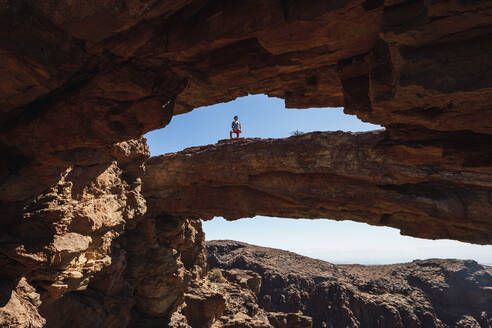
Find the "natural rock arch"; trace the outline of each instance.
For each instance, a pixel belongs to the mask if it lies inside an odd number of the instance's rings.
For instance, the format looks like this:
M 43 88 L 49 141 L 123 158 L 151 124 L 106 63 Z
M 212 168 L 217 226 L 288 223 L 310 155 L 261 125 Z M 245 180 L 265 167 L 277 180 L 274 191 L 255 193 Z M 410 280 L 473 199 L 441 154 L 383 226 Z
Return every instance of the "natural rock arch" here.
M 411 148 L 411 159 L 425 157 L 433 144 L 452 143 L 463 160 L 462 166 L 471 167 L 487 174 L 491 159 L 490 151 L 482 146 L 492 129 L 489 101 L 492 97 L 490 70 L 490 1 L 311 1 L 304 3 L 289 1 L 181 1 L 147 3 L 136 1 L 109 1 L 91 6 L 62 1 L 43 3 L 27 1 L 6 1 L 1 7 L 3 39 L 2 119 L 4 123 L 1 141 L 8 158 L 4 180 L 18 171 L 43 170 L 44 182 L 34 178 L 26 182 L 25 189 L 33 190 L 31 194 L 5 195 L 13 183 L 4 182 L 2 198 L 8 204 L 18 201 L 24 203 L 54 182 L 49 176 L 58 176 L 60 169 L 70 165 L 89 165 L 103 160 L 94 154 L 99 150 L 106 154 L 113 143 L 140 136 L 147 131 L 166 125 L 171 115 L 252 93 L 262 93 L 286 99 L 286 107 L 344 106 L 345 111 L 367 121 L 383 125 L 391 131 L 387 136 L 389 142 Z
M 429 181 L 385 191 L 417 196 L 431 191 L 459 199 L 462 223 L 448 225 L 442 213 L 453 212 L 451 207 L 430 214 L 440 222 L 436 227 L 453 227 L 446 235 L 424 234 L 416 225 L 411 234 L 490 243 L 490 219 L 482 213 L 490 208 L 492 154 L 490 150 L 492 83 L 491 1 L 407 1 L 403 0 L 263 1 L 167 1 L 111 0 L 85 5 L 76 1 L 7 0 L 0 3 L 0 71 L 2 75 L 0 98 L 2 129 L 0 144 L 3 153 L 0 183 L 1 229 L 0 263 L 9 283 L 1 287 L 23 302 L 28 323 L 39 327 L 44 321 L 35 310 L 39 305 L 36 293 L 40 293 L 46 315 L 64 294 L 64 306 L 75 306 L 80 298 L 89 297 L 88 290 L 107 300 L 121 300 L 129 280 L 115 278 L 132 276 L 126 266 L 125 248 L 134 240 L 150 238 L 146 252 L 171 247 L 184 257 L 175 259 L 170 251 L 158 258 L 164 263 L 173 259 L 181 276 L 178 292 L 198 270 L 191 259 L 200 264 L 200 233 L 190 221 L 180 221 L 166 231 L 176 231 L 176 245 L 168 245 L 159 238 L 162 213 L 150 212 L 157 227 L 140 225 L 147 206 L 142 195 L 142 181 L 148 150 L 139 137 L 146 132 L 166 125 L 173 116 L 200 106 L 230 100 L 249 93 L 263 93 L 285 99 L 287 107 L 344 106 L 346 112 L 388 128 L 381 137 L 381 161 L 421 170 L 430 169 Z M 177 302 L 167 307 L 158 301 L 135 316 L 145 321 L 149 315 L 164 319 Z M 130 321 L 126 300 L 113 314 L 100 313 L 102 319 L 113 323 L 111 314 Z M 395 217 L 380 215 L 378 224 L 394 225 Z M 3 313 L 9 313 L 12 298 L 1 304 Z M 105 278 L 120 282 L 106 289 Z M 139 290 L 151 290 L 152 282 Z M 114 242 L 124 232 L 122 240 Z
M 166 213 L 176 216 L 210 219 L 215 216 L 236 219 L 258 215 L 294 218 L 323 218 L 358 221 L 376 225 L 385 225 L 400 229 L 402 234 L 431 239 L 445 238 L 484 244 L 491 243 L 491 223 L 488 217 L 492 207 L 488 200 L 489 191 L 481 172 L 460 165 L 465 159 L 458 156 L 465 154 L 453 148 L 460 142 L 440 141 L 428 146 L 409 144 L 394 145 L 390 140 L 391 129 L 359 133 L 329 132 L 314 132 L 283 139 L 254 139 L 224 140 L 215 145 L 193 147 L 180 152 L 153 157 L 147 163 L 143 186 L 143 193 L 149 206 L 148 215 Z M 484 139 L 475 141 L 485 147 L 492 139 L 484 135 Z M 462 138 L 471 137 L 465 133 Z

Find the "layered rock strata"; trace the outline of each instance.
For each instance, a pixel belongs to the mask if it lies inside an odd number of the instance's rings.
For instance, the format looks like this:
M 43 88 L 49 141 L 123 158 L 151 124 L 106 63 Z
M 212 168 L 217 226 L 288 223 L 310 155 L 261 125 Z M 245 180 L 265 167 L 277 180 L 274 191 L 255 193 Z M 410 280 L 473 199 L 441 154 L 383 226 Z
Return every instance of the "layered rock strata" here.
M 352 0 L 334 1 L 314 0 L 305 2 L 272 0 L 235 1 L 178 0 L 172 1 L 109 0 L 100 3 L 82 4 L 75 1 L 52 0 L 47 2 L 27 0 L 5 0 L 0 3 L 0 45 L 2 82 L 0 101 L 2 125 L 1 148 L 12 159 L 1 164 L 13 175 L 34 160 L 42 163 L 64 160 L 70 165 L 77 162 L 76 157 L 88 157 L 91 151 L 140 136 L 147 131 L 165 126 L 173 115 L 249 94 L 262 93 L 285 99 L 287 106 L 296 108 L 344 106 L 347 113 L 355 114 L 364 120 L 401 130 L 399 124 L 432 131 L 426 141 L 431 142 L 441 132 L 467 132 L 471 140 L 465 142 L 474 148 L 476 134 L 491 134 L 492 125 L 489 104 L 492 99 L 491 51 L 492 1 L 468 1 Z M 54 172 L 36 172 L 37 186 L 43 190 L 51 185 L 45 178 Z M 490 165 L 490 150 L 480 150 L 480 156 Z M 405 129 L 403 133 L 413 140 L 412 130 Z
M 492 269 L 472 261 L 452 260 L 419 260 L 410 263 L 378 266 L 336 265 L 280 250 L 255 246 L 233 241 L 213 241 L 207 243 L 208 260 L 210 267 L 225 270 L 250 270 L 261 276 L 262 281 L 258 296 L 258 306 L 265 311 L 275 311 L 299 317 L 299 313 L 312 318 L 314 327 L 489 327 L 492 323 Z
M 299 313 L 268 312 L 259 306 L 258 297 L 260 290 L 262 279 L 260 275 L 252 271 L 238 269 L 222 270 L 215 268 L 203 279 L 192 282 L 185 295 L 185 301 L 183 305 L 171 318 L 170 326 L 176 328 L 204 328 L 211 327 L 218 328 L 222 327 L 261 328 L 312 328 L 312 319 Z
M 113 144 L 141 136 L 147 131 L 165 126 L 174 114 L 183 113 L 199 106 L 230 100 L 251 93 L 263 93 L 285 99 L 287 107 L 344 106 L 346 111 L 370 122 L 382 124 L 392 131 L 388 140 L 403 151 L 402 162 L 432 161 L 434 146 L 448 145 L 451 154 L 463 152 L 464 165 L 487 175 L 491 167 L 490 135 L 491 68 L 489 58 L 492 1 L 360 1 L 240 1 L 233 4 L 226 1 L 107 1 L 85 5 L 72 1 L 3 0 L 0 4 L 0 45 L 2 81 L 0 96 L 2 128 L 0 148 L 5 155 L 1 161 L 0 200 L 4 227 L 21 218 L 26 207 L 43 193 L 57 184 L 62 173 L 73 167 L 93 166 L 110 161 Z M 485 242 L 489 235 L 457 238 Z M 461 233 L 442 234 L 450 238 Z M 458 185 L 461 178 L 455 173 Z
M 318 132 L 282 139 L 246 139 L 221 141 L 217 144 L 190 148 L 183 151 L 151 158 L 147 164 L 147 173 L 144 180 L 144 192 L 151 211 L 161 211 L 180 216 L 195 216 L 208 219 L 218 216 L 234 219 L 259 215 L 293 218 L 325 218 L 339 220 L 350 220 L 398 228 L 403 234 L 432 239 L 445 238 L 485 244 L 492 242 L 491 204 L 490 200 L 492 175 L 487 169 L 466 166 L 474 152 L 459 144 L 449 144 L 439 139 L 431 145 L 417 141 L 403 145 L 391 142 L 392 130 L 362 133 Z
M 58 178 L 52 186 L 42 191 L 34 198 L 27 197 L 21 216 L 6 217 L 2 224 L 0 255 L 0 262 L 2 266 L 2 277 L 7 282 L 3 285 L 5 296 L 11 292 L 20 297 L 6 297 L 0 308 L 1 318 L 9 321 L 8 309 L 11 302 L 18 302 L 28 313 L 24 315 L 30 319 L 9 323 L 9 327 L 42 327 L 36 310 L 42 302 L 46 304 L 58 299 L 68 292 L 87 289 L 96 275 L 112 263 L 113 241 L 121 235 L 127 225 L 141 217 L 146 210 L 146 203 L 141 193 L 143 162 L 149 155 L 147 146 L 143 140 L 134 140 L 114 145 L 109 153 L 95 152 L 90 160 L 95 161 L 88 165 L 74 165 L 59 171 Z M 12 187 L 7 194 L 10 198 L 24 197 L 34 190 L 24 188 L 33 181 L 25 181 L 16 181 L 21 185 L 15 186 L 15 179 L 6 183 Z M 27 289 L 29 297 L 24 297 Z
M 128 266 L 124 276 L 133 289 L 135 306 L 132 313 L 132 320 L 129 327 L 156 327 L 166 325 L 172 314 L 184 302 L 184 293 L 191 281 L 197 280 L 206 273 L 206 258 L 204 244 L 204 234 L 201 228 L 201 220 L 193 219 L 184 219 L 161 215 L 155 218 L 147 217 L 133 230 L 128 232 L 122 237 L 121 244 L 127 251 Z
M 42 304 L 46 318 L 53 318 L 49 307 L 65 305 L 93 313 L 94 322 L 117 326 L 117 317 L 123 324 L 150 317 L 166 318 L 174 303 L 163 306 L 162 289 L 149 304 L 128 316 L 130 290 L 118 277 L 123 274 L 127 283 L 136 285 L 141 273 L 130 274 L 126 265 L 135 257 L 115 240 L 128 229 L 134 229 L 133 239 L 142 240 L 155 223 L 136 227 L 147 207 L 140 191 L 144 159 L 149 155 L 141 141 L 132 141 L 148 131 L 166 126 L 173 115 L 252 93 L 262 93 L 285 99 L 289 108 L 344 106 L 346 112 L 387 127 L 386 156 L 405 167 L 428 166 L 431 179 L 392 184 L 378 194 L 395 196 L 375 209 L 367 204 L 367 196 L 347 218 L 354 219 L 367 215 L 371 223 L 401 227 L 404 233 L 431 238 L 451 238 L 489 244 L 491 231 L 485 211 L 489 211 L 492 156 L 490 149 L 492 88 L 490 52 L 492 1 L 427 1 L 393 0 L 292 1 L 268 0 L 237 1 L 177 0 L 173 1 L 109 0 L 88 3 L 62 0 L 0 0 L 0 127 L 0 199 L 0 258 L 2 282 L 1 321 L 9 326 L 40 327 L 45 321 L 36 309 Z M 145 240 L 147 247 L 180 249 L 155 239 Z M 327 207 L 332 217 L 345 215 L 345 206 Z M 95 306 L 93 312 L 83 305 L 96 298 L 110 307 Z M 155 210 L 148 218 L 153 220 L 175 210 Z M 295 200 L 287 199 L 293 213 L 304 213 Z M 179 269 L 181 265 L 171 264 L 170 253 L 157 259 Z M 401 212 L 389 211 L 399 197 Z M 101 281 L 110 281 L 114 275 L 115 287 L 105 287 Z M 176 279 L 177 290 L 182 290 L 185 278 Z M 254 214 L 250 203 L 247 210 L 233 216 Z M 367 178 L 350 171 L 359 182 Z M 311 176 L 314 190 L 320 179 Z M 147 297 L 137 291 L 137 298 L 147 301 Z M 346 185 L 346 176 L 337 184 Z M 275 179 L 284 179 L 281 171 Z
M 176 218 L 168 216 L 161 216 L 157 218 L 143 217 L 121 237 L 112 242 L 109 263 L 93 277 L 86 288 L 65 293 L 62 297 L 43 299 L 42 305 L 38 299 L 39 311 L 32 309 L 29 314 L 36 314 L 46 322 L 46 327 L 53 328 L 72 326 L 79 328 L 158 327 L 167 326 L 171 316 L 183 303 L 186 291 L 191 282 L 201 279 L 206 272 L 206 258 L 204 244 L 204 237 L 199 220 Z M 31 327 L 32 320 L 23 325 L 12 325 L 8 327 Z

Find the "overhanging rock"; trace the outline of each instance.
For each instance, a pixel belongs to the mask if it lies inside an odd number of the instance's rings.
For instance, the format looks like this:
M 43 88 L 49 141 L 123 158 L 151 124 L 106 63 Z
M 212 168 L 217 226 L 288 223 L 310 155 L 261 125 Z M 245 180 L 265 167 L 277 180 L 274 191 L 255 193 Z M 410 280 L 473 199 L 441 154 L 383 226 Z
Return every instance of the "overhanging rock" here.
M 209 219 L 215 216 L 222 216 L 230 220 L 258 215 L 292 218 L 325 218 L 339 220 L 350 220 L 399 228 L 402 234 L 431 239 L 446 238 L 478 243 L 492 243 L 491 198 L 492 187 L 490 172 L 479 167 L 466 167 L 467 154 L 451 148 L 443 142 L 435 142 L 431 147 L 421 143 L 395 143 L 389 139 L 390 131 L 376 131 L 367 133 L 318 132 L 282 139 L 251 139 L 225 140 L 213 145 L 190 148 L 183 151 L 151 158 L 147 164 L 147 171 L 144 181 L 144 193 L 152 213 L 163 212 L 178 216 L 191 216 Z

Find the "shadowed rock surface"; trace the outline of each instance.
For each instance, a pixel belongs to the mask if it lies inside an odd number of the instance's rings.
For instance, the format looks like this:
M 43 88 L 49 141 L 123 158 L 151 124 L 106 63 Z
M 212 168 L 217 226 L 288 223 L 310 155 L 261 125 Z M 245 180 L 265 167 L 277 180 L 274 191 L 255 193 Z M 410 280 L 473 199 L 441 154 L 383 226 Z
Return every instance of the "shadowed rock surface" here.
M 199 220 L 175 218 L 168 216 L 160 216 L 156 218 L 145 217 L 138 220 L 136 226 L 130 227 L 126 233 L 114 242 L 110 254 L 111 262 L 95 275 L 88 287 L 82 290 L 65 293 L 61 298 L 44 300 L 39 309 L 42 317 L 46 318 L 46 327 L 54 328 L 71 326 L 88 328 L 153 327 L 166 327 L 170 317 L 183 302 L 185 291 L 190 283 L 201 278 L 206 272 L 206 261 L 204 237 Z
M 143 172 L 143 162 L 149 155 L 147 144 L 141 139 L 116 144 L 108 154 L 95 152 L 92 159 L 97 161 L 91 165 L 81 166 L 71 166 L 61 171 L 53 186 L 43 191 L 23 208 L 24 212 L 21 217 L 3 217 L 0 256 L 1 271 L 6 295 L 13 291 L 19 295 L 17 310 L 27 310 L 12 322 L 5 313 L 4 302 L 0 308 L 0 323 L 10 327 L 38 327 L 40 322 L 36 307 L 55 303 L 63 296 L 75 291 L 88 289 L 91 284 L 96 284 L 96 275 L 112 264 L 116 272 L 108 271 L 113 284 L 117 284 L 121 263 L 120 254 L 114 242 L 129 225 L 140 218 L 146 210 L 146 202 L 140 192 Z M 12 180 L 9 196 L 14 197 L 33 191 L 24 188 L 33 181 L 19 180 L 17 186 Z M 127 303 L 120 306 L 130 308 L 132 303 Z M 23 293 L 33 287 L 26 298 Z M 56 322 L 48 322 L 47 326 L 56 326 Z M 108 286 L 99 286 L 103 289 L 112 289 Z M 105 314 L 100 317 L 103 325 Z M 9 291 L 6 286 L 15 286 Z M 80 312 L 72 312 L 76 317 Z M 55 304 L 56 309 L 62 308 Z M 21 293 L 17 290 L 21 286 Z
M 312 319 L 299 313 L 267 312 L 258 305 L 258 296 L 262 280 L 261 276 L 252 271 L 236 269 L 228 270 L 221 270 L 216 268 L 211 271 L 203 279 L 193 282 L 186 292 L 184 306 L 172 315 L 170 326 L 174 328 L 204 328 L 211 327 L 218 328 L 222 327 L 253 328 L 312 328 Z
M 301 313 L 312 318 L 314 327 L 489 327 L 492 323 L 492 268 L 478 264 L 474 261 L 430 259 L 401 264 L 372 266 L 350 265 L 334 265 L 324 261 L 316 260 L 286 251 L 256 246 L 234 241 L 211 241 L 207 243 L 208 262 L 210 267 L 226 270 L 250 270 L 261 276 L 262 280 L 258 298 L 258 304 L 262 310 L 289 313 Z
M 90 3 L 64 1 L 3 0 L 0 4 L 0 44 L 2 83 L 0 94 L 2 129 L 0 144 L 3 153 L 0 198 L 6 216 L 21 216 L 23 207 L 41 192 L 55 184 L 61 171 L 72 165 L 85 166 L 94 162 L 93 154 L 107 154 L 114 143 L 140 137 L 145 132 L 166 126 L 173 115 L 249 94 L 262 93 L 286 99 L 286 106 L 295 108 L 344 106 L 346 112 L 392 129 L 391 142 L 404 147 L 409 142 L 430 146 L 441 141 L 453 144 L 460 140 L 470 156 L 465 164 L 489 172 L 492 161 L 490 149 L 483 147 L 483 134 L 491 135 L 492 68 L 490 58 L 492 50 L 492 1 L 336 0 L 289 1 L 274 0 L 230 1 L 178 0 L 170 1 L 112 0 Z M 10 186 L 24 181 L 24 193 L 8 195 Z M 428 151 L 425 147 L 412 147 L 411 157 L 425 157 Z
M 469 153 L 458 144 L 450 145 L 443 141 L 428 146 L 412 144 L 395 146 L 388 140 L 392 131 L 376 131 L 367 133 L 315 132 L 283 139 L 245 139 L 221 141 L 217 144 L 190 148 L 180 152 L 153 157 L 147 163 L 147 173 L 144 179 L 144 192 L 151 212 L 165 212 L 179 216 L 194 216 L 206 219 L 220 216 L 231 219 L 260 215 L 296 218 L 323 218 L 360 221 L 375 225 L 386 225 L 400 229 L 401 233 L 424 238 L 446 238 L 486 244 L 492 242 L 492 223 L 490 219 L 492 205 L 489 201 L 492 177 L 489 173 L 464 165 Z M 415 156 L 412 151 L 418 148 L 421 154 Z
M 141 192 L 148 150 L 140 137 L 148 131 L 166 126 L 174 115 L 241 96 L 262 93 L 285 99 L 287 108 L 344 106 L 346 112 L 386 127 L 384 158 L 407 166 L 428 165 L 430 178 L 423 183 L 398 183 L 380 192 L 400 196 L 402 212 L 393 213 L 394 199 L 374 210 L 364 197 L 351 219 L 367 216 L 372 223 L 401 227 L 405 233 L 432 238 L 445 237 L 490 244 L 490 213 L 492 158 L 490 139 L 492 128 L 492 60 L 492 1 L 337 0 L 330 1 L 256 0 L 227 1 L 223 0 L 108 0 L 87 2 L 68 0 L 0 0 L 0 151 L 0 259 L 2 283 L 0 326 L 18 327 L 55 326 L 65 322 L 78 327 L 123 327 L 127 325 L 161 325 L 181 300 L 190 276 L 200 275 L 200 235 L 196 219 L 172 217 L 166 209 L 157 209 L 144 216 L 148 206 Z M 141 256 L 164 270 L 158 274 L 140 260 Z M 343 214 L 347 207 L 331 205 L 332 217 Z M 134 250 L 131 240 L 142 241 L 145 249 Z M 161 279 L 170 282 L 164 289 L 154 288 Z M 292 213 L 305 211 L 293 202 Z M 350 173 L 359 182 L 365 174 Z M 320 179 L 312 178 L 312 190 Z M 281 171 L 275 179 L 284 179 Z M 132 300 L 142 300 L 135 307 Z

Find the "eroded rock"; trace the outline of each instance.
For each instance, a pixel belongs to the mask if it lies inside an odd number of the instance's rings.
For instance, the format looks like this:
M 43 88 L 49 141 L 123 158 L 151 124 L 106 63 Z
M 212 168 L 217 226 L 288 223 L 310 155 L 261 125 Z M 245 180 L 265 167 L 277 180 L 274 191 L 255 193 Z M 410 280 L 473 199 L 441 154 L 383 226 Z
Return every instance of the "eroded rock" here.
M 142 220 L 135 229 L 127 232 L 120 241 L 127 254 L 128 267 L 125 273 L 125 279 L 130 283 L 134 290 L 136 307 L 133 315 L 131 327 L 137 327 L 150 325 L 167 324 L 172 314 L 184 302 L 184 293 L 189 283 L 200 278 L 206 271 L 206 257 L 204 251 L 204 235 L 201 229 L 201 222 L 196 219 L 184 219 L 162 215 L 155 217 L 147 217 Z
M 205 328 L 212 327 L 217 328 L 221 327 L 260 328 L 271 328 L 282 327 L 281 313 L 268 313 L 259 307 L 257 298 L 254 290 L 249 287 L 242 279 L 237 280 L 240 275 L 243 278 L 249 277 L 257 281 L 261 281 L 261 277 L 254 272 L 245 270 L 237 270 L 228 271 L 215 269 L 210 272 L 203 279 L 193 282 L 187 290 L 185 296 L 185 302 L 180 310 L 174 313 L 171 320 L 170 327 L 182 327 Z M 276 323 L 271 325 L 270 316 L 273 318 L 279 317 L 279 320 L 271 320 Z M 295 314 L 290 315 L 293 318 Z
M 271 324 L 277 320 L 292 320 L 292 327 L 306 321 L 295 314 L 300 312 L 305 316 L 312 317 L 314 327 L 430 327 L 464 327 L 475 322 L 482 327 L 490 326 L 492 309 L 491 287 L 492 283 L 492 272 L 490 267 L 480 265 L 473 261 L 451 260 L 420 260 L 409 263 L 377 266 L 345 265 L 334 265 L 323 261 L 312 259 L 287 251 L 255 246 L 233 241 L 212 241 L 207 243 L 208 261 L 211 268 L 250 270 L 259 274 L 262 279 L 261 289 L 258 295 L 258 306 L 268 313 Z
M 123 236 L 112 242 L 110 257 L 110 264 L 94 275 L 85 289 L 68 292 L 58 299 L 45 299 L 39 310 L 50 328 L 60 328 L 72 325 L 80 328 L 133 327 L 144 327 L 167 326 L 173 313 L 180 307 L 185 299 L 185 292 L 190 284 L 205 275 L 206 270 L 203 235 L 200 221 L 195 219 L 174 218 L 169 216 L 162 216 L 155 218 L 141 217 L 134 227 L 130 228 Z
M 207 1 L 195 0 L 169 1 L 109 0 L 87 3 L 67 1 L 0 0 L 0 117 L 2 122 L 0 172 L 0 265 L 12 291 L 10 299 L 1 304 L 3 313 L 16 313 L 18 319 L 6 319 L 9 326 L 42 325 L 43 320 L 37 312 L 38 302 L 25 301 L 21 287 L 40 295 L 47 318 L 55 318 L 49 306 L 81 312 L 77 323 L 94 311 L 93 321 L 116 327 L 118 315 L 122 325 L 142 317 L 167 322 L 169 313 L 180 304 L 188 276 L 193 276 L 200 234 L 190 218 L 187 238 L 171 236 L 172 244 L 158 239 L 167 232 L 155 219 L 168 213 L 210 216 L 221 213 L 232 218 L 262 214 L 350 219 L 401 228 L 403 233 L 428 238 L 449 238 L 490 244 L 491 118 L 491 1 L 370 1 L 354 0 L 332 1 Z M 138 223 L 146 208 L 141 192 L 143 165 L 148 152 L 141 141 L 127 141 L 168 124 L 174 114 L 258 92 L 285 99 L 289 108 L 344 106 L 346 112 L 387 127 L 387 136 L 351 137 L 341 135 L 336 157 L 340 165 L 316 171 L 316 147 L 305 154 L 306 161 L 294 154 L 305 145 L 298 145 L 287 157 L 266 147 L 288 169 L 279 171 L 278 161 L 269 167 L 254 165 L 260 158 L 250 149 L 241 168 L 236 167 L 225 180 L 222 172 L 211 174 L 211 182 L 193 189 L 186 183 L 170 188 L 184 196 L 154 190 L 151 197 L 161 197 L 165 207 L 157 207 L 146 223 Z M 168 287 L 154 290 L 158 279 L 140 282 L 145 273 L 138 252 L 165 269 L 162 277 L 178 276 Z M 131 237 L 150 248 L 137 250 L 125 244 L 119 253 L 115 241 L 127 229 L 133 230 Z M 139 287 L 135 294 L 142 304 L 133 318 L 128 313 L 131 301 L 126 282 Z M 115 278 L 119 287 L 105 289 L 99 284 L 123 272 L 126 279 Z M 224 205 L 239 198 L 246 200 L 234 214 Z M 471 326 L 478 320 L 465 315 L 459 320 Z M 260 148 L 275 142 L 257 142 L 254 146 Z M 331 186 L 319 183 L 328 177 Z M 168 232 L 182 231 L 174 225 Z M 376 142 L 378 147 L 361 147 Z M 14 311 L 9 300 L 19 305 Z M 305 169 L 314 164 L 314 173 Z M 83 307 L 90 302 L 102 305 Z
M 27 203 L 19 217 L 11 217 L 11 221 L 2 222 L 1 249 L 2 275 L 12 281 L 24 281 L 36 287 L 35 292 L 40 294 L 43 303 L 61 305 L 55 301 L 68 292 L 87 289 L 96 274 L 112 264 L 111 254 L 114 241 L 132 221 L 141 217 L 146 212 L 146 203 L 141 193 L 143 162 L 148 156 L 148 149 L 143 140 L 137 140 L 119 144 L 113 146 L 113 155 L 103 153 L 98 164 L 81 166 L 72 166 L 62 170 L 56 182 L 33 199 L 26 198 Z M 35 308 L 24 307 L 31 312 L 25 315 L 31 318 L 40 317 Z M 23 195 L 28 194 L 33 191 L 28 190 Z M 14 192 L 10 197 L 18 197 Z M 63 306 L 70 308 L 69 302 Z M 12 322 L 9 327 L 17 327 Z M 36 325 L 35 321 L 26 324 Z M 37 308 L 41 302 L 35 304 Z
M 0 93 L 4 126 L 1 142 L 31 158 L 47 153 L 56 153 L 103 146 L 137 137 L 150 130 L 165 126 L 172 115 L 246 95 L 262 93 L 285 99 L 289 108 L 344 106 L 346 111 L 368 121 L 384 125 L 406 124 L 438 131 L 468 131 L 491 134 L 489 104 L 492 98 L 492 81 L 490 77 L 491 1 L 461 1 L 449 0 L 436 2 L 347 0 L 332 2 L 317 0 L 301 3 L 275 0 L 238 2 L 185 0 L 169 2 L 128 0 L 120 2 L 110 1 L 82 5 L 77 2 L 52 0 L 46 3 L 6 0 L 1 3 L 3 88 Z
M 150 211 L 161 211 L 180 216 L 195 216 L 208 219 L 218 216 L 234 219 L 259 215 L 296 218 L 325 218 L 339 220 L 350 220 L 398 228 L 404 234 L 431 239 L 446 238 L 486 244 L 492 242 L 492 227 L 488 216 L 492 209 L 489 197 L 491 189 L 488 165 L 471 167 L 466 164 L 474 155 L 474 150 L 458 143 L 448 144 L 445 137 L 429 146 L 419 140 L 400 140 L 391 130 L 362 133 L 318 132 L 282 139 L 251 139 L 225 140 L 213 145 L 189 148 L 183 151 L 151 158 L 148 163 L 144 184 L 144 193 L 150 205 Z
M 28 284 L 25 278 L 21 278 L 17 283 L 7 280 L 2 280 L 0 284 L 1 301 L 0 304 L 0 326 L 5 327 L 34 328 L 40 328 L 45 326 L 46 320 L 39 314 L 37 309 L 41 303 L 40 295 L 37 293 L 35 288 Z

